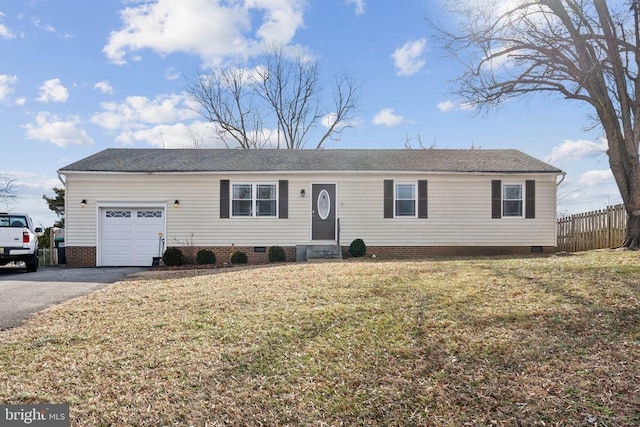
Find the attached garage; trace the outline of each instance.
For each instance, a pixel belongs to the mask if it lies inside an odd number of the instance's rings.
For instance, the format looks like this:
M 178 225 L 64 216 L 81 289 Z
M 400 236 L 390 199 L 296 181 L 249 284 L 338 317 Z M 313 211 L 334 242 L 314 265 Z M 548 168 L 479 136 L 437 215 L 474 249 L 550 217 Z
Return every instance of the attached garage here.
M 150 266 L 153 258 L 161 255 L 163 247 L 163 237 L 165 233 L 165 211 L 164 207 L 103 207 L 99 208 L 98 253 L 98 266 Z

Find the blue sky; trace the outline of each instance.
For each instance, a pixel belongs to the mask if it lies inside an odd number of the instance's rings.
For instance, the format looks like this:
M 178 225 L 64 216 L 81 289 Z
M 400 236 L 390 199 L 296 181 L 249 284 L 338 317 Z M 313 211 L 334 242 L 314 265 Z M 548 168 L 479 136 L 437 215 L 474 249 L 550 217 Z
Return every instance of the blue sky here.
M 589 110 L 581 104 L 544 96 L 510 103 L 488 114 L 476 115 L 450 93 L 451 83 L 461 72 L 460 65 L 440 50 L 424 18 L 441 14 L 439 0 L 403 0 L 399 2 L 362 0 L 303 1 L 299 0 L 0 0 L 0 174 L 15 179 L 20 197 L 1 209 L 30 212 L 39 225 L 50 226 L 56 219 L 42 198 L 43 193 L 53 197 L 52 186 L 62 186 L 55 171 L 70 163 L 109 147 L 192 147 L 188 129 L 202 129 L 201 118 L 190 109 L 184 79 L 218 64 L 230 64 L 259 52 L 267 42 L 301 46 L 317 60 L 327 86 L 334 75 L 345 71 L 359 79 L 362 86 L 356 127 L 346 130 L 339 142 L 327 142 L 324 148 L 404 148 L 408 139 L 417 149 L 419 137 L 424 145 L 439 148 L 516 148 L 565 170 L 568 176 L 559 191 L 559 211 L 569 213 L 598 209 L 621 201 L 608 166 L 602 134 L 588 119 Z M 211 138 L 208 146 L 221 146 Z

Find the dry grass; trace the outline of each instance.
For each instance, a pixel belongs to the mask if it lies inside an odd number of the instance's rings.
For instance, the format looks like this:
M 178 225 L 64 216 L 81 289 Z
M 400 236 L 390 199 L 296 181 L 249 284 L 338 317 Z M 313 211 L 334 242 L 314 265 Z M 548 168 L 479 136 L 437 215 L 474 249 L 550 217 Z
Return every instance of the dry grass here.
M 0 403 L 70 403 L 72 425 L 306 425 L 429 425 L 437 426 L 498 425 L 627 426 L 640 424 L 640 294 L 638 253 L 602 251 L 578 255 L 541 258 L 449 260 L 414 262 L 355 262 L 287 265 L 210 274 L 201 271 L 144 274 L 36 315 L 22 327 L 0 333 Z

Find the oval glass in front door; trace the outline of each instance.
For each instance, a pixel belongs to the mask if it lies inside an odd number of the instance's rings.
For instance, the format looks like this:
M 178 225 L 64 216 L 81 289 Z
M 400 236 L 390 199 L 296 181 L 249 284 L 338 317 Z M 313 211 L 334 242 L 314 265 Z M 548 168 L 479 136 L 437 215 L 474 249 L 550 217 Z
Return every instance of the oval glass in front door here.
M 317 204 L 317 209 L 319 217 L 323 220 L 327 219 L 330 213 L 331 207 L 331 202 L 329 194 L 326 190 L 322 190 L 318 195 Z

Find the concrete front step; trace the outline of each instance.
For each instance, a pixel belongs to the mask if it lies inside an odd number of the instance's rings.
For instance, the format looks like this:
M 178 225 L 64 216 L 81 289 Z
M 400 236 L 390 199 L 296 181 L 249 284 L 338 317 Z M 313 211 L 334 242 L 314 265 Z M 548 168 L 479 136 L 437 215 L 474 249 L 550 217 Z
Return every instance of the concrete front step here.
M 296 257 L 297 261 L 301 261 L 325 259 L 342 259 L 342 248 L 338 245 L 296 245 Z

